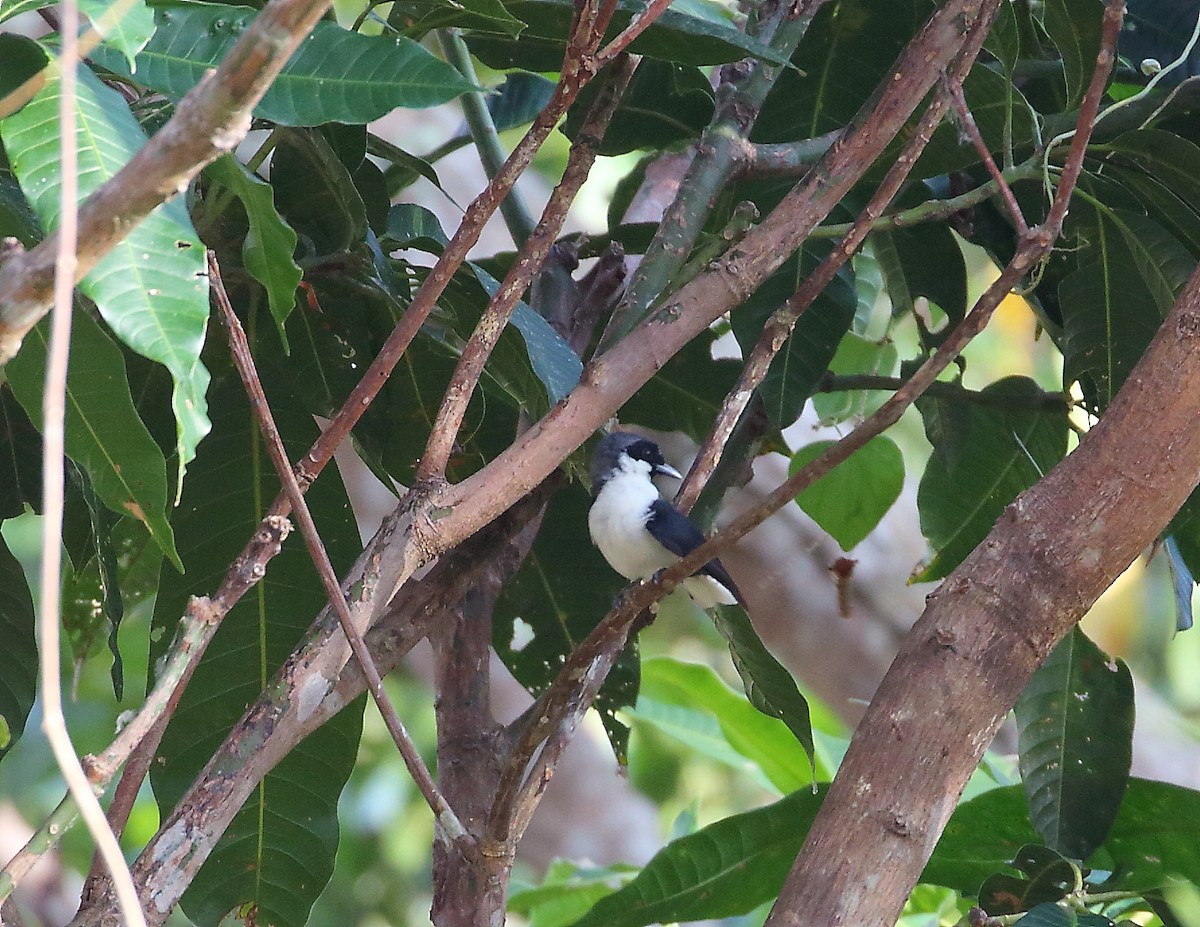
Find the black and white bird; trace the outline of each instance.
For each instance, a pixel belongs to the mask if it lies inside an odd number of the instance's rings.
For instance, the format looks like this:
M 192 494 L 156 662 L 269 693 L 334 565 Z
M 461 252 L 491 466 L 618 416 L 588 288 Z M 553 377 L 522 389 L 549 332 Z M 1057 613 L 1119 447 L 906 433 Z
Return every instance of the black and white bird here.
M 589 532 L 594 543 L 615 570 L 630 581 L 647 579 L 697 548 L 706 537 L 688 518 L 662 497 L 651 478 L 658 473 L 681 479 L 680 473 L 666 463 L 658 446 L 650 440 L 628 432 L 614 432 L 603 438 L 594 452 L 590 469 L 595 499 L 589 511 Z M 697 605 L 705 610 L 719 604 L 744 604 L 744 598 L 720 560 L 713 559 L 681 583 Z

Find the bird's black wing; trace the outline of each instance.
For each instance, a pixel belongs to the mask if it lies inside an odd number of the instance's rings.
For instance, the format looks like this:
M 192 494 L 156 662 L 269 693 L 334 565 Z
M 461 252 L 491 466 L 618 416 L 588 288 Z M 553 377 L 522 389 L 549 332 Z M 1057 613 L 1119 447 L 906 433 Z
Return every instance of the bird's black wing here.
M 677 556 L 682 557 L 692 552 L 705 541 L 705 536 L 689 519 L 661 497 L 652 504 L 646 526 L 650 534 L 669 551 Z M 712 578 L 727 588 L 740 603 L 744 604 L 744 598 L 728 572 L 719 559 L 713 559 L 696 572 Z

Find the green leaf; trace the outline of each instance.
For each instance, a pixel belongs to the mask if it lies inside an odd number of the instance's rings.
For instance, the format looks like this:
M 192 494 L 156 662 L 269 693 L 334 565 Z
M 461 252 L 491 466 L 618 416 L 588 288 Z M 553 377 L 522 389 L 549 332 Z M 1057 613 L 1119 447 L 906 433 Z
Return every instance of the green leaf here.
M 0 119 L 16 110 L 44 84 L 45 78 L 44 74 L 35 81 L 30 81 L 41 73 L 49 61 L 49 56 L 40 44 L 22 35 L 3 33 L 0 37 Z M 16 94 L 24 87 L 23 93 L 9 99 L 9 94 Z
M 245 268 L 266 290 L 272 316 L 286 345 L 285 321 L 295 305 L 295 291 L 302 277 L 302 271 L 293 259 L 298 236 L 275 209 L 272 186 L 261 180 L 231 155 L 226 155 L 211 164 L 206 170 L 208 175 L 234 193 L 243 204 L 249 224 L 249 230 L 243 242 L 242 255 Z
M 985 395 L 1007 405 L 956 407 L 953 400 L 924 397 L 917 402 L 934 450 L 920 483 L 918 498 L 922 530 L 935 550 L 935 557 L 918 578 L 928 581 L 945 577 L 983 540 L 1007 505 L 1022 491 L 1035 483 L 1065 455 L 1068 429 L 1065 405 L 1045 405 L 1041 389 L 1030 379 L 1011 376 L 990 385 L 983 391 Z
M 1044 21 L 1047 32 L 1057 48 L 1061 57 L 1066 87 L 1066 111 L 1077 107 L 1084 94 L 1094 69 L 1101 39 L 1101 28 L 1104 10 L 1101 0 L 1045 0 Z
M 895 315 L 914 315 L 914 300 L 924 296 L 947 316 L 951 326 L 964 318 L 967 306 L 967 270 L 961 249 L 948 224 L 926 224 L 892 231 L 872 233 L 875 251 Z M 932 336 L 936 344 L 942 339 Z
M 640 149 L 661 149 L 681 141 L 697 138 L 712 118 L 714 111 L 713 89 L 707 76 L 697 68 L 647 58 L 637 69 L 604 133 L 598 154 L 612 156 Z M 574 141 L 604 81 L 602 76 L 586 87 L 568 112 L 562 131 Z
M 749 55 L 780 65 L 786 64 L 770 47 L 749 37 L 729 21 L 683 11 L 677 3 L 661 15 L 630 47 L 629 52 L 671 62 L 701 66 L 736 61 Z M 557 71 L 562 65 L 565 42 L 573 11 L 573 0 L 509 0 L 504 5 L 512 16 L 528 24 L 519 39 L 475 33 L 466 36 L 471 51 L 488 66 L 498 69 L 519 68 L 530 71 Z M 627 26 L 634 15 L 643 9 L 643 5 L 635 0 L 620 0 L 606 37 L 610 39 Z
M 531 553 L 510 582 L 506 584 L 493 612 L 493 645 L 498 655 L 519 682 L 535 695 L 540 694 L 554 678 L 568 654 L 574 650 L 611 607 L 616 576 L 587 536 L 587 511 L 591 500 L 580 485 L 574 483 L 557 492 L 549 505 Z M 624 760 L 629 731 L 614 715 L 637 699 L 639 673 L 636 643 L 630 642 L 601 689 L 595 704 L 619 759 Z
M 330 143 L 319 131 L 311 129 L 295 129 L 281 134 L 272 155 L 271 178 L 275 204 L 282 217 L 290 226 L 309 240 L 316 256 L 347 250 L 352 244 L 363 240 L 367 229 L 366 209 L 349 170 Z
M 434 28 L 456 27 L 477 32 L 516 36 L 524 30 L 526 24 L 513 16 L 499 0 L 406 0 L 394 4 L 388 18 L 389 25 L 418 40 Z
M 183 570 L 167 514 L 168 499 L 166 461 L 134 408 L 121 351 L 86 312 L 76 312 L 73 320 L 66 397 L 65 446 L 67 455 L 85 471 L 100 498 L 111 511 L 139 519 L 157 545 L 178 569 Z M 44 319 L 27 334 L 21 352 L 5 366 L 14 394 L 41 431 L 43 390 L 50 320 Z
M 152 12 L 143 0 L 124 0 L 120 3 L 115 3 L 110 0 L 80 0 L 79 8 L 103 37 L 104 45 L 111 47 L 123 55 L 131 69 L 135 68 L 135 56 L 149 41 L 155 30 L 155 24 Z
M 257 116 L 285 126 L 314 126 L 326 123 L 366 124 L 397 108 L 423 108 L 438 105 L 474 88 L 451 66 L 434 57 L 410 39 L 392 35 L 369 36 L 351 32 L 329 21 L 320 21 L 286 65 L 253 112 Z M 178 101 L 202 79 L 207 71 L 222 61 L 258 14 L 248 7 L 201 3 L 155 7 L 156 32 L 147 46 L 137 55 L 136 81 Z M 100 47 L 92 53 L 97 63 L 131 79 L 136 76 L 118 53 Z
M 46 8 L 53 5 L 54 0 L 7 0 L 0 4 L 0 23 L 22 14 Z
M 131 349 L 167 367 L 175 381 L 172 403 L 175 412 L 180 463 L 178 479 L 181 486 L 186 465 L 209 428 L 205 398 L 209 376 L 200 359 L 208 316 L 207 280 L 204 253 L 182 202 L 178 198 L 159 207 L 133 229 L 80 283 L 79 290 L 94 301 L 106 323 Z M 0 135 L 22 186 L 45 228 L 56 229 L 59 221 L 61 183 L 57 125 L 60 78 L 52 64 L 47 84 L 27 107 L 0 122 Z M 76 114 L 79 132 L 78 203 L 112 177 L 147 140 L 120 95 L 103 84 L 86 66 L 79 65 Z
M 839 543 L 844 551 L 849 551 L 868 536 L 899 496 L 904 484 L 904 462 L 899 448 L 885 435 L 873 439 L 796 497 L 797 504 Z M 800 449 L 792 457 L 788 473 L 793 474 L 819 456 L 836 442 L 823 441 L 810 444 Z
M 1176 631 L 1183 631 L 1191 628 L 1194 621 L 1194 613 L 1192 601 L 1196 584 L 1194 575 L 1175 535 L 1167 535 L 1164 540 L 1164 547 L 1170 572 L 1176 608 Z
M 726 395 L 736 382 L 740 364 L 730 359 L 713 359 L 712 346 L 716 339 L 715 333 L 706 332 L 691 341 L 662 367 L 622 408 L 622 420 L 662 431 L 682 431 L 697 442 L 703 440 L 711 426 Z
M 1009 865 L 1023 872 L 1024 879 L 1001 873 L 995 874 L 987 878 L 979 890 L 979 903 L 990 916 L 998 916 L 1014 914 L 1029 910 L 1042 903 L 1059 901 L 1074 890 L 1080 875 L 1078 868 L 1051 849 L 1028 844 L 1020 850 Z
M 765 715 L 754 708 L 742 694 L 732 689 L 709 667 L 662 657 L 643 660 L 641 686 L 633 716 L 667 728 L 673 709 L 676 719 L 686 726 L 679 738 L 694 745 L 706 739 L 715 746 L 710 754 L 743 771 L 749 761 L 759 769 L 772 786 L 784 794 L 809 785 L 812 780 L 810 763 L 802 748 L 783 722 Z M 825 768 L 820 771 L 818 778 L 828 778 L 833 770 Z
M 11 173 L 0 169 L 0 236 L 17 238 L 28 249 L 42 239 L 42 233 L 38 221 L 18 183 Z
M 12 393 L 11 384 L 0 382 L 0 521 L 21 515 L 27 506 L 34 511 L 40 510 L 42 503 L 42 447 L 41 436 Z
M 1194 143 L 1169 132 L 1158 129 L 1140 129 L 1122 135 L 1105 145 L 1102 150 L 1109 151 L 1115 164 L 1133 164 L 1148 176 L 1156 179 L 1183 200 L 1195 211 L 1200 211 L 1200 148 Z
M 1195 261 L 1173 236 L 1154 221 L 1127 210 L 1110 208 L 1092 199 L 1072 210 L 1072 232 L 1083 239 L 1085 246 L 1077 252 L 1077 269 L 1063 278 L 1058 287 L 1065 336 L 1064 353 L 1064 383 L 1080 382 L 1089 404 L 1098 412 L 1105 409 L 1150 341 L 1194 268 Z
M 745 610 L 738 606 L 718 606 L 713 612 L 716 627 L 727 641 L 734 666 L 742 681 L 745 694 L 753 706 L 767 716 L 782 721 L 800 744 L 809 760 L 811 773 L 815 782 L 816 761 L 809 706 L 788 670 L 779 663 L 764 645 L 749 620 Z
M 849 375 L 864 374 L 890 376 L 897 370 L 898 352 L 892 339 L 874 340 L 849 332 L 844 336 L 828 366 L 829 372 L 835 375 Z M 890 393 L 881 391 L 848 390 L 839 392 L 819 393 L 812 396 L 813 406 L 823 423 L 833 424 L 864 416 L 879 406 Z
M 575 927 L 640 927 L 647 924 L 733 917 L 747 913 L 777 895 L 823 799 L 826 787 L 817 790 L 801 789 L 764 808 L 732 816 L 672 842 L 662 849 L 629 884 L 598 902 L 584 917 L 575 922 Z
M 313 733 L 266 775 L 264 782 L 240 811 L 182 899 L 182 908 L 196 924 L 212 925 L 242 904 L 254 904 L 259 922 L 300 927 L 331 874 L 338 840 L 337 801 L 356 756 L 363 703 L 359 701 Z M 272 561 L 263 580 L 228 613 L 206 651 L 165 732 L 151 779 L 163 817 L 174 806 L 238 719 L 300 639 L 327 599 L 297 531 Z M 199 589 L 214 588 L 257 525 L 279 488 L 238 378 L 230 373 L 213 384 L 214 433 L 202 446 L 176 515 L 177 534 L 189 571 L 185 578 L 165 570 L 154 610 L 151 661 L 157 660 L 168 646 L 189 597 Z M 345 492 L 336 473 L 328 472 L 305 495 L 336 572 L 341 576 L 362 548 Z M 290 458 L 298 460 L 318 434 L 310 416 L 284 392 L 273 388 L 268 376 L 267 395 Z M 213 512 L 219 512 L 222 530 L 214 530 Z
M 4 670 L 0 675 L 0 759 L 21 735 L 37 694 L 38 657 L 35 635 L 35 616 L 32 599 L 23 569 L 0 535 L 0 652 L 5 653 Z
M 1015 708 L 1019 737 L 1020 765 L 1032 821 L 1048 846 L 1073 859 L 1085 859 L 1102 843 L 1118 813 L 1128 779 L 1132 753 L 1134 698 L 1132 679 L 1126 664 L 1108 657 L 1077 628 L 1059 644 L 1029 682 Z
M 772 425 L 782 429 L 795 422 L 853 322 L 858 304 L 852 267 L 847 263 L 800 317 L 787 342 L 775 357 L 759 390 Z M 732 314 L 732 329 L 744 356 L 748 356 L 768 319 L 795 291 L 831 248 L 825 241 L 806 245 L 765 281 L 754 294 Z

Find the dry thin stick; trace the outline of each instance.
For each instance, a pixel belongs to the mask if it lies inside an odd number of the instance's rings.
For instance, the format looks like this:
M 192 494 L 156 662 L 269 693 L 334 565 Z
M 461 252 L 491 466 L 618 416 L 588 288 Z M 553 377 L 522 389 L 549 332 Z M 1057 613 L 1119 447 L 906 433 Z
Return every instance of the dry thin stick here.
M 108 824 L 73 746 L 62 709 L 59 623 L 61 604 L 61 546 L 64 498 L 64 472 L 65 396 L 75 275 L 77 228 L 76 70 L 78 59 L 79 12 L 76 0 L 64 0 L 62 7 L 62 47 L 60 57 L 60 91 L 58 117 L 60 137 L 61 191 L 60 220 L 56 244 L 56 264 L 50 340 L 43 404 L 43 534 L 38 629 L 43 720 L 41 725 L 69 790 L 112 875 L 123 917 L 129 927 L 145 927 L 143 912 L 119 844 Z
M 614 60 L 627 49 L 632 42 L 666 11 L 672 0 L 650 0 L 645 9 L 635 14 L 627 27 L 596 55 L 595 62 L 597 69 Z
M 1018 234 L 1024 234 L 1028 229 L 1028 225 L 1012 191 L 998 166 L 996 164 L 967 103 L 961 81 L 948 80 L 943 88 L 950 96 L 953 106 L 962 126 L 997 186 L 1000 194 L 1013 219 Z
M 940 93 L 930 103 L 913 134 L 862 212 L 839 244 L 804 281 L 799 288 L 769 320 L 744 365 L 737 382 L 724 401 L 718 417 L 679 489 L 674 502 L 684 512 L 689 511 L 719 463 L 727 443 L 755 391 L 767 374 L 774 357 L 782 348 L 801 315 L 824 289 L 842 266 L 857 250 L 907 178 L 946 112 L 950 101 Z M 958 85 L 969 71 L 986 36 L 992 17 L 980 17 L 947 77 L 952 85 Z
M 536 228 L 525 243 L 499 289 L 490 302 L 462 353 L 444 396 L 416 474 L 417 482 L 443 477 L 468 404 L 486 364 L 513 312 L 519 299 L 543 264 L 563 225 L 567 212 L 588 176 L 604 133 L 640 59 L 627 55 L 616 64 L 612 75 L 596 99 L 571 148 L 563 177 L 552 193 Z
M 442 794 L 407 732 L 383 686 L 382 678 L 350 613 L 344 595 L 288 458 L 256 370 L 247 339 L 226 293 L 215 256 L 210 250 L 208 257 L 210 282 L 230 336 L 231 352 L 261 430 L 269 457 L 282 481 L 311 557 L 337 617 L 363 673 L 383 719 L 416 785 L 434 813 L 438 825 L 451 841 L 469 837 Z

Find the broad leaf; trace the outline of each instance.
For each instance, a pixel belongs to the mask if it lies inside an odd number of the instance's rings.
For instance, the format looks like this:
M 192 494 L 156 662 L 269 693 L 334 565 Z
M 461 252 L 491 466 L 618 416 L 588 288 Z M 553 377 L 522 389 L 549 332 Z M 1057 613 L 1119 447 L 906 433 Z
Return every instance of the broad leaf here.
M 245 268 L 266 290 L 271 314 L 286 344 L 285 321 L 295 305 L 295 291 L 302 277 L 302 272 L 293 259 L 297 241 L 297 235 L 279 214 L 274 205 L 272 186 L 254 175 L 231 155 L 225 155 L 206 168 L 208 175 L 235 194 L 241 202 L 247 217 L 249 228 L 242 247 L 242 257 Z
M 1047 32 L 1060 53 L 1066 88 L 1066 111 L 1076 107 L 1082 98 L 1095 66 L 1101 38 L 1101 27 L 1104 10 L 1101 0 L 1045 0 L 1044 21 Z
M 335 149 L 321 132 L 311 129 L 295 129 L 282 134 L 272 154 L 271 181 L 276 209 L 290 227 L 305 236 L 317 256 L 347 250 L 353 244 L 363 240 L 367 229 L 366 208 L 353 180 L 350 169 L 343 163 Z
M 78 289 L 94 301 L 106 323 L 133 350 L 168 367 L 174 380 L 173 405 L 177 421 L 180 483 L 186 466 L 209 427 L 205 398 L 209 376 L 200 359 L 208 316 L 207 279 L 204 254 L 182 202 L 177 199 L 162 205 L 135 227 L 81 282 Z M 57 126 L 61 79 L 53 66 L 47 84 L 27 107 L 0 122 L 0 133 L 14 169 L 43 226 L 52 230 L 58 226 L 61 204 L 61 183 Z M 88 67 L 79 65 L 76 107 L 79 150 L 79 203 L 117 172 L 147 140 L 120 95 L 100 82 Z
M 1086 911 L 1081 912 L 1065 906 L 1050 902 L 1044 902 L 1031 909 L 1026 915 L 1015 922 L 1023 927 L 1113 927 L 1113 922 L 1103 915 Z
M 0 382 L 0 521 L 21 515 L 27 506 L 34 511 L 40 510 L 42 503 L 42 449 L 41 436 L 14 396 L 10 384 Z
M 839 543 L 844 551 L 849 551 L 869 535 L 899 496 L 904 484 L 904 462 L 899 448 L 885 435 L 872 440 L 796 497 L 797 504 Z M 801 448 L 792 457 L 788 473 L 793 474 L 816 458 L 836 442 L 823 440 Z
M 990 404 L 958 405 L 956 400 L 923 397 L 918 403 L 934 451 L 921 480 L 918 497 L 922 530 L 934 549 L 935 557 L 920 575 L 922 582 L 942 578 L 949 574 L 988 533 L 1006 506 L 1022 491 L 1032 485 L 1065 456 L 1068 430 L 1065 404 L 1050 401 L 1033 381 L 1020 377 L 1010 377 L 989 385 L 983 392 Z
M 0 759 L 22 734 L 37 693 L 38 660 L 35 633 L 35 617 L 32 599 L 23 569 L 0 536 L 0 652 L 5 653 L 4 670 L 0 675 Z
M 843 338 L 829 364 L 829 372 L 835 375 L 870 375 L 891 376 L 896 372 L 898 365 L 898 352 L 892 339 L 874 340 L 849 332 Z M 811 397 L 814 408 L 823 423 L 837 423 L 864 416 L 879 406 L 890 393 L 878 390 L 848 390 L 819 392 Z
M 962 252 L 952 230 L 946 224 L 927 224 L 885 232 L 875 232 L 872 236 L 875 252 L 892 305 L 894 315 L 914 315 L 914 301 L 919 297 L 926 298 L 945 314 L 950 324 L 945 331 L 962 319 L 967 309 L 967 272 Z M 942 339 L 935 335 L 931 339 L 937 344 Z
M 332 872 L 338 839 L 337 800 L 355 759 L 361 723 L 361 700 L 320 728 L 278 764 L 238 814 L 184 896 L 181 907 L 198 924 L 211 925 L 242 904 L 253 905 L 259 922 L 300 927 Z M 301 638 L 327 599 L 297 531 L 272 561 L 264 578 L 223 620 L 166 730 L 151 777 L 163 816 L 175 804 L 251 702 Z M 151 660 L 157 660 L 168 645 L 189 597 L 198 590 L 214 589 L 280 489 L 238 379 L 230 373 L 213 385 L 214 431 L 201 448 L 174 523 L 189 571 L 185 578 L 165 570 L 154 613 Z M 326 472 L 305 495 L 337 574 L 342 575 L 361 548 L 355 523 L 337 473 Z M 273 388 L 269 378 L 266 385 L 271 407 L 291 459 L 298 459 L 317 435 L 311 417 L 282 391 Z M 212 512 L 220 512 L 221 530 L 213 531 Z
M 588 494 L 576 483 L 559 490 L 550 503 L 531 553 L 500 596 L 493 614 L 493 642 L 496 652 L 516 678 L 535 695 L 541 693 L 555 677 L 566 656 L 574 650 L 611 607 L 613 595 L 624 581 L 617 577 L 587 537 Z M 633 704 L 637 697 L 639 672 L 636 643 L 629 644 L 601 689 L 596 706 L 618 757 L 624 761 L 629 731 L 615 716 L 616 711 Z
M 788 340 L 776 356 L 759 390 L 772 425 L 783 429 L 795 422 L 820 378 L 825 372 L 853 321 L 858 306 L 852 267 L 847 263 L 798 320 Z M 763 283 L 756 292 L 733 313 L 731 326 L 744 355 L 751 351 L 769 317 L 791 296 L 829 250 L 827 242 L 807 244 Z
M 672 842 L 656 854 L 632 882 L 598 902 L 584 917 L 575 922 L 575 927 L 641 927 L 648 924 L 732 917 L 748 913 L 777 893 L 824 798 L 825 786 L 815 792 L 805 787 L 767 807 L 732 816 Z
M 17 110 L 42 88 L 47 77 L 43 71 L 49 60 L 49 55 L 40 44 L 24 36 L 0 32 L 0 119 Z
M 785 64 L 769 47 L 749 37 L 730 21 L 687 12 L 682 4 L 677 4 L 661 15 L 629 48 L 632 53 L 681 64 L 706 65 L 736 61 L 749 55 L 780 64 Z M 572 0 L 507 0 L 505 7 L 512 16 L 528 24 L 518 40 L 476 33 L 466 36 L 472 52 L 490 67 L 501 69 L 515 67 L 533 71 L 557 71 L 561 66 L 573 8 Z M 643 6 L 633 0 L 620 0 L 606 38 L 613 38 Z
M 110 0 L 80 0 L 79 8 L 102 36 L 104 45 L 109 46 L 124 56 L 130 68 L 135 68 L 135 56 L 149 41 L 155 30 L 155 24 L 152 12 L 143 0 L 123 0 L 117 4 Z
M 1126 665 L 1105 655 L 1077 628 L 1059 644 L 1033 676 L 1016 705 L 1021 770 L 1032 821 L 1048 846 L 1073 859 L 1084 860 L 1102 843 L 1119 809 L 1128 779 L 1132 753 L 1134 698 L 1132 678 Z
M 1030 910 L 1040 904 L 1057 902 L 1073 891 L 1080 880 L 1080 869 L 1054 851 L 1041 846 L 1029 845 L 1022 848 L 1010 864 L 1014 868 L 1020 870 L 1024 877 L 1013 876 L 1006 873 L 998 873 L 988 877 L 979 890 L 979 904 L 991 916 L 1011 915 Z
M 714 624 L 727 641 L 734 666 L 742 682 L 744 691 L 751 704 L 766 716 L 782 721 L 800 744 L 809 760 L 811 773 L 815 782 L 816 761 L 809 706 L 789 671 L 779 663 L 762 642 L 741 606 L 718 606 L 713 613 Z
M 405 0 L 401 3 L 394 4 L 388 19 L 389 25 L 418 40 L 434 28 L 456 27 L 477 32 L 516 36 L 524 30 L 526 24 L 512 16 L 500 0 L 464 0 Z
M 364 125 L 397 108 L 422 108 L 438 105 L 474 88 L 454 68 L 434 57 L 410 39 L 389 35 L 369 36 L 351 32 L 330 21 L 319 22 L 255 108 L 255 115 L 286 126 L 312 126 L 333 122 Z M 151 42 L 137 55 L 135 74 L 118 53 L 100 48 L 93 52 L 96 62 L 178 101 L 227 55 L 258 13 L 246 7 L 196 3 L 155 8 L 157 29 Z
M 86 312 L 77 312 L 73 321 L 66 396 L 65 447 L 67 455 L 84 470 L 100 499 L 114 512 L 137 518 L 176 567 L 182 569 L 169 521 L 166 460 L 134 409 L 121 351 Z M 14 393 L 40 431 L 49 325 L 45 319 L 27 334 L 21 352 L 5 367 Z

